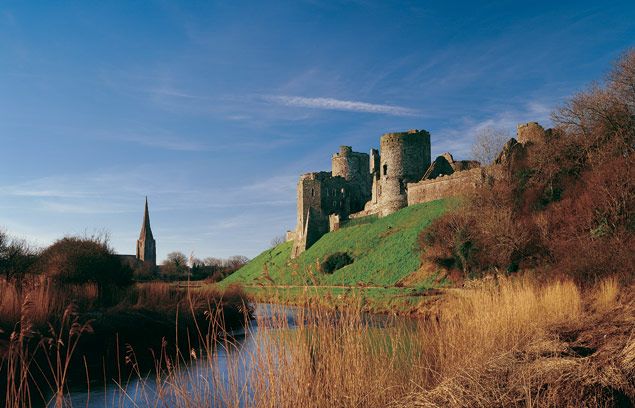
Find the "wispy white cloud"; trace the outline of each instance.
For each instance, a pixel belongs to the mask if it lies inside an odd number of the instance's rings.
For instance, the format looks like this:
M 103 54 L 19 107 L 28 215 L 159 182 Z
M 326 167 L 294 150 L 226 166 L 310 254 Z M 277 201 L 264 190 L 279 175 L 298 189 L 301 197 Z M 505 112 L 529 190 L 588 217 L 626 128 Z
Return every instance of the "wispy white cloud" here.
M 95 192 L 86 190 L 80 186 L 70 182 L 66 177 L 51 176 L 31 180 L 16 184 L 0 186 L 0 196 L 5 196 L 39 198 L 54 198 L 75 199 L 91 197 L 95 197 Z
M 292 175 L 275 175 L 257 182 L 245 186 L 240 190 L 251 192 L 257 192 L 270 195 L 272 194 L 281 195 L 285 197 L 294 196 L 297 180 L 299 175 L 296 174 Z
M 342 100 L 333 98 L 315 97 L 309 97 L 282 95 L 262 95 L 261 98 L 264 101 L 286 106 L 295 107 L 300 107 L 316 109 L 334 110 L 360 112 L 383 114 L 397 116 L 418 116 L 422 114 L 415 109 L 394 105 L 376 104 L 358 101 Z
M 119 203 L 104 202 L 100 203 L 94 201 L 92 202 L 82 204 L 78 204 L 67 202 L 62 202 L 45 200 L 40 202 L 41 209 L 46 212 L 61 214 L 114 214 L 130 212 L 130 208 Z
M 175 151 L 208 151 L 211 147 L 205 144 L 179 137 L 158 135 L 134 134 L 119 134 L 115 135 L 109 135 L 106 139 L 123 142 L 139 144 L 140 145 L 159 149 Z
M 177 89 L 161 87 L 162 88 L 156 88 L 148 90 L 148 93 L 160 96 L 179 98 L 199 100 L 205 100 L 212 101 L 215 99 L 202 95 L 198 95 L 182 91 Z
M 0 198 L 4 198 L 6 202 L 23 199 L 32 200 L 39 210 L 50 213 L 106 214 L 138 211 L 139 199 L 147 192 L 156 200 L 155 210 L 178 211 L 206 208 L 275 207 L 293 204 L 295 200 L 295 190 L 297 175 L 272 175 L 241 185 L 219 185 L 202 189 L 196 184 L 203 179 L 200 175 L 167 167 L 149 166 L 145 165 L 122 169 L 105 169 L 101 171 L 84 174 L 63 174 L 29 180 L 13 184 L 0 185 Z M 148 178 L 149 173 L 154 177 Z

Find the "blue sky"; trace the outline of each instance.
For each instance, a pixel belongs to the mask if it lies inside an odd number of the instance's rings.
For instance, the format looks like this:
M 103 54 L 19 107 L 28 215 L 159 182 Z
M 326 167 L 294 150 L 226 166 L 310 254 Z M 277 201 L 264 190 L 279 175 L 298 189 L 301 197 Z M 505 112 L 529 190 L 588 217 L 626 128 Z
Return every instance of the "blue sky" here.
M 489 2 L 255 1 L 107 1 L 5 1 L 0 1 L 0 226 L 41 246 L 65 235 L 108 231 L 116 251 L 133 254 L 141 223 L 144 196 L 148 194 L 159 259 L 172 250 L 204 256 L 255 255 L 268 246 L 271 238 L 295 226 L 295 184 L 300 173 L 330 169 L 330 156 L 344 143 L 361 152 L 377 146 L 381 133 L 417 128 L 431 131 L 433 155 L 449 151 L 459 158 L 468 158 L 474 134 L 485 125 L 503 127 L 513 133 L 516 123 L 536 120 L 549 126 L 549 112 L 564 100 L 605 74 L 614 59 L 635 43 L 635 1 L 608 2 Z

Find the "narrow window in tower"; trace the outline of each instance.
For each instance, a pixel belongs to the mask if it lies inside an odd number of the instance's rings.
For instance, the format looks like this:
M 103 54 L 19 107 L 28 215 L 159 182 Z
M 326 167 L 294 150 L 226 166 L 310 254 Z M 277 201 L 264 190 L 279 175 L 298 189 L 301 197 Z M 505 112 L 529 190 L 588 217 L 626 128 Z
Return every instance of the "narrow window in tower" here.
M 383 166 L 383 170 L 384 176 L 387 176 L 388 172 L 388 170 L 387 172 L 388 168 L 387 164 L 384 164 Z
M 314 188 L 312 188 L 311 191 L 311 195 L 313 198 L 315 194 L 314 193 Z

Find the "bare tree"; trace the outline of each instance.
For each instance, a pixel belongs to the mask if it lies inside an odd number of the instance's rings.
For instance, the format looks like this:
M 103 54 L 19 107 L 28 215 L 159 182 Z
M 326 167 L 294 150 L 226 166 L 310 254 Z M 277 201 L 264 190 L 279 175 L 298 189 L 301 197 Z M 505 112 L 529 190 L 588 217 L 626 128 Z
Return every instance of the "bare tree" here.
M 219 258 L 213 257 L 207 257 L 203 260 L 203 264 L 206 266 L 213 267 L 220 267 L 224 266 L 224 260 Z
M 163 264 L 172 264 L 176 267 L 179 268 L 183 267 L 187 267 L 188 261 L 188 259 L 186 255 L 181 252 L 177 251 L 176 251 L 169 253 L 166 260 Z
M 240 255 L 236 255 L 229 258 L 228 259 L 228 268 L 237 269 L 241 267 L 249 262 L 249 258 L 245 256 Z
M 502 149 L 504 144 L 510 139 L 509 131 L 491 126 L 487 126 L 487 127 L 480 129 L 475 136 L 474 143 L 472 147 L 472 155 L 473 159 L 478 161 L 483 165 L 489 165 L 494 161 Z
M 161 274 L 170 279 L 178 279 L 188 274 L 189 270 L 188 263 L 188 259 L 186 255 L 178 251 L 173 252 L 169 253 L 161 268 Z
M 272 248 L 277 246 L 286 242 L 286 238 L 285 234 L 275 236 L 271 241 L 270 244 Z
M 34 263 L 37 257 L 36 252 L 29 246 L 25 240 L 18 239 L 10 237 L 6 232 L 0 230 L 0 274 L 4 276 L 4 279 L 8 282 L 13 280 L 16 285 L 16 289 L 20 290 L 22 286 L 22 281 L 25 275 Z
M 198 267 L 203 266 L 205 265 L 204 261 L 194 256 L 190 256 L 189 262 L 189 266 L 193 268 L 194 267 Z

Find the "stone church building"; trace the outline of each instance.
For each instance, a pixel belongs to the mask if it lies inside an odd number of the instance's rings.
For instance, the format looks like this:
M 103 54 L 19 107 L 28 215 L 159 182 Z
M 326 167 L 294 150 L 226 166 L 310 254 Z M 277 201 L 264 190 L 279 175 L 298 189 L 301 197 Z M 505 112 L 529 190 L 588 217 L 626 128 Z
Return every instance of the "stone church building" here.
M 139 239 L 137 240 L 136 251 L 136 255 L 118 255 L 122 262 L 127 263 L 130 267 L 134 268 L 143 264 L 147 264 L 153 267 L 157 265 L 156 258 L 156 242 L 153 236 L 150 224 L 149 210 L 147 197 L 146 196 L 144 214 Z

